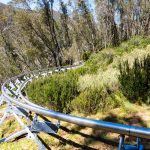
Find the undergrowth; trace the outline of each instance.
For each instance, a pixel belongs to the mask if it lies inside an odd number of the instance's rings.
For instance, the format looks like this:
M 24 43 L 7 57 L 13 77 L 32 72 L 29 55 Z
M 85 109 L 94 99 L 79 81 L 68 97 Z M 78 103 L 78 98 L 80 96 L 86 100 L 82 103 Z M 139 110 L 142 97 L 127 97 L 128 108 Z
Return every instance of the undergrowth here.
M 119 80 L 121 87 L 121 89 L 123 93 L 127 98 L 133 102 L 135 102 L 138 100 L 140 101 L 149 103 L 148 98 L 150 94 L 150 59 L 150 55 L 146 56 L 148 57 L 145 57 L 141 60 L 140 60 L 137 58 L 136 58 L 132 67 L 130 67 L 128 61 L 127 61 L 122 64 L 121 63 L 119 69 L 120 71 Z
M 128 60 L 130 66 L 132 66 L 134 62 L 135 58 L 144 58 L 149 52 L 150 47 L 146 46 L 150 43 L 150 37 L 137 37 L 139 36 L 131 38 L 129 41 L 124 42 L 118 47 L 105 49 L 97 53 L 93 53 L 85 63 L 83 67 L 64 73 L 60 74 L 54 74 L 51 76 L 34 80 L 31 84 L 28 85 L 27 89 L 27 93 L 30 99 L 34 102 L 43 106 L 59 111 L 67 113 L 74 111 L 81 112 L 87 114 L 95 113 L 101 111 L 106 111 L 113 108 L 119 107 L 123 107 L 124 102 L 119 98 L 118 93 L 122 93 L 118 79 L 120 72 L 118 67 L 120 63 Z M 127 99 L 128 102 L 128 96 Z
M 74 71 L 68 71 L 70 72 L 59 74 L 55 74 L 51 76 L 44 78 L 41 77 L 40 79 L 36 80 L 35 80 L 27 87 L 27 91 L 28 95 L 32 100 L 34 102 L 43 106 L 47 106 L 49 108 L 53 109 L 57 111 L 64 112 L 68 113 L 70 110 L 69 106 L 72 99 L 73 99 L 78 95 L 77 84 L 78 78 L 78 74 Z
M 114 49 L 117 53 L 118 55 L 122 55 L 126 52 L 128 52 L 128 53 L 132 51 L 136 48 L 140 49 L 144 48 L 148 45 L 150 44 L 150 39 L 149 37 L 141 36 L 134 36 L 129 40 L 121 43 L 119 47 L 114 48 Z

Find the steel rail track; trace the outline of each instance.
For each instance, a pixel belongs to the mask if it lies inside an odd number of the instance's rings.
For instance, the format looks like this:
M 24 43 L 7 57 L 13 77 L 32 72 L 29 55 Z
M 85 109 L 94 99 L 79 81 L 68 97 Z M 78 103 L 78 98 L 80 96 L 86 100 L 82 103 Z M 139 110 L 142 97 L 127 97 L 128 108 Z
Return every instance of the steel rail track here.
M 77 65 L 75 66 L 59 68 L 48 69 L 32 71 L 32 72 L 25 73 L 7 80 L 4 83 L 2 86 L 2 94 L 4 98 L 8 103 L 13 105 L 17 107 L 21 107 L 22 108 L 43 116 L 47 116 L 58 120 L 60 121 L 64 121 L 75 124 L 96 129 L 104 130 L 110 132 L 117 133 L 123 136 L 133 136 L 139 138 L 150 139 L 150 128 L 148 128 L 133 126 L 115 123 L 99 120 L 94 120 L 77 116 L 74 116 L 67 114 L 62 113 L 47 109 L 31 102 L 29 99 L 23 96 L 22 91 L 25 87 L 29 81 L 30 81 L 34 78 L 38 78 L 38 77 L 43 75 L 46 76 L 47 74 L 51 74 L 54 72 L 58 72 L 70 69 L 74 69 L 80 66 Z M 7 89 L 8 91 L 10 83 L 14 83 L 18 80 L 20 81 L 20 85 L 17 87 L 17 93 L 8 94 Z M 123 145 L 123 140 L 120 140 L 120 145 Z M 120 150 L 123 149 L 123 146 L 120 146 Z

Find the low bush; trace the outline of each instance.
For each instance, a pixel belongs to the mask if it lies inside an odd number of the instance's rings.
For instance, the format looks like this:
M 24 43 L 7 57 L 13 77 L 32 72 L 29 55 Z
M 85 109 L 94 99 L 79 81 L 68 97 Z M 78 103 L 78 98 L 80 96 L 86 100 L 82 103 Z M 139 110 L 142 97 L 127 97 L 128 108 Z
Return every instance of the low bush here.
M 85 113 L 87 114 L 92 113 L 96 113 L 100 107 L 100 105 L 102 105 L 101 108 L 104 108 L 104 104 L 103 100 L 104 101 L 102 97 L 102 89 L 98 88 L 100 89 L 97 88 L 95 89 L 86 89 L 85 91 L 81 92 L 81 93 L 77 98 L 72 101 L 71 105 L 73 110 L 75 110 L 81 113 Z
M 74 70 L 73 70 L 66 73 L 59 74 L 55 74 L 51 76 L 45 78 L 41 78 L 37 80 L 35 80 L 30 84 L 28 85 L 27 90 L 28 95 L 32 100 L 32 101 L 36 103 L 47 107 L 53 109 L 57 111 L 68 113 L 70 110 L 70 104 L 71 100 L 75 98 L 78 94 L 77 86 L 78 76 L 75 72 Z
M 87 72 L 88 68 L 84 66 L 81 67 L 75 70 L 76 74 L 78 74 L 80 76 L 81 75 L 85 75 Z
M 98 88 L 89 88 L 81 92 L 80 95 L 71 102 L 71 106 L 72 110 L 79 111 L 77 112 L 88 114 L 93 114 L 99 112 L 97 111 L 103 112 L 110 109 L 120 106 L 122 103 L 122 101 L 117 97 L 115 93 L 109 93 L 109 91 L 108 89 L 104 89 L 100 87 Z
M 120 55 L 121 55 L 125 52 L 131 52 L 133 49 L 138 48 L 138 49 L 145 48 L 149 43 L 150 45 L 150 38 L 149 37 L 135 36 L 133 37 L 129 40 L 122 43 L 121 44 L 119 47 L 114 48 L 116 52 Z
M 87 51 L 82 54 L 82 59 L 83 61 L 87 61 L 90 57 L 91 53 L 90 51 Z
M 86 62 L 84 68 L 85 66 L 87 70 L 86 73 L 89 74 L 96 74 L 99 68 L 104 69 L 111 63 L 112 63 L 114 58 L 114 54 L 111 52 L 98 52 L 100 53 L 95 53 L 91 55 L 90 59 Z
M 133 102 L 136 102 L 137 100 L 141 100 L 146 103 L 149 95 L 150 89 L 150 57 L 149 55 L 142 59 L 143 60 L 135 59 L 135 60 L 132 67 L 129 65 L 128 61 L 126 61 L 122 64 L 119 65 L 120 74 L 118 80 L 119 78 L 120 86 L 121 84 L 121 89 L 123 93 L 127 98 Z

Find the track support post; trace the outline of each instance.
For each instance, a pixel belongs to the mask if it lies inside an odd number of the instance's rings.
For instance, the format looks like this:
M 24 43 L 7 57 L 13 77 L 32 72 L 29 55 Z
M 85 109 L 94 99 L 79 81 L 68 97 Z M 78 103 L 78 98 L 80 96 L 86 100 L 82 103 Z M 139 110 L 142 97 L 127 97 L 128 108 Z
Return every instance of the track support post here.
M 136 140 L 136 144 L 135 145 L 131 145 L 125 144 L 125 135 L 120 135 L 119 146 L 118 145 L 118 150 L 144 150 L 144 148 L 142 144 L 141 145 L 141 141 L 140 138 L 137 138 Z
M 24 124 L 20 118 L 21 117 L 23 117 L 27 119 L 27 121 L 30 120 L 29 115 L 28 117 L 28 112 L 25 110 L 21 108 L 13 106 L 13 105 L 8 104 L 7 108 L 6 108 L 3 116 L 0 120 L 0 126 L 8 116 L 12 116 L 13 115 L 17 121 L 21 126 L 23 128 L 22 130 L 7 137 L 3 137 L 5 138 L 0 139 L 0 143 L 5 142 L 7 142 L 11 140 L 26 134 L 37 144 L 40 150 L 47 150 L 47 149 L 42 143 L 37 136 L 35 132 L 35 135 L 33 131 L 32 133 L 30 126 Z

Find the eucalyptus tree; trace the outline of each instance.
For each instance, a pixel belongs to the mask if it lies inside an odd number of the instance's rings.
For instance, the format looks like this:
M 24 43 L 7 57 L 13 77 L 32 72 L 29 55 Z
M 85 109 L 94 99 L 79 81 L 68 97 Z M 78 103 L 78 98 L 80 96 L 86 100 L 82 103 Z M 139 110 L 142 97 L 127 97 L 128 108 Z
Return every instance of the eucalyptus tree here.
M 62 62 L 61 54 L 61 50 L 57 34 L 57 24 L 54 18 L 53 5 L 54 1 L 40 0 L 35 2 L 37 10 L 35 8 L 33 11 L 32 7 L 33 0 L 13 0 L 13 3 L 14 7 L 20 8 L 22 10 L 16 11 L 19 17 L 18 22 L 20 25 L 23 32 L 25 33 L 29 43 L 28 44 L 28 48 L 31 53 L 30 53 L 33 57 L 35 56 L 40 64 L 45 63 L 46 59 L 48 62 L 48 66 L 52 65 L 54 61 L 55 66 L 61 66 Z M 44 62 L 42 61 L 45 60 Z
M 60 6 L 60 16 L 61 30 L 63 39 L 62 40 L 62 45 L 65 49 L 71 46 L 72 44 L 72 40 L 70 36 L 69 21 L 71 21 L 71 18 L 69 18 L 67 7 L 67 3 L 66 5 L 62 0 L 59 0 Z
M 119 37 L 118 29 L 117 24 L 115 20 L 115 16 L 114 16 L 116 11 L 117 3 L 115 0 L 100 0 L 102 1 L 97 0 L 95 1 L 96 3 L 96 7 L 98 18 L 98 24 L 100 27 L 101 36 L 103 40 L 102 45 L 103 43 L 105 47 L 111 44 L 111 45 L 115 46 L 119 45 L 120 42 Z
M 87 45 L 89 50 L 94 51 L 98 50 L 97 49 L 98 42 L 97 37 L 96 26 L 94 21 L 93 16 L 88 6 L 87 1 L 83 0 L 79 0 L 77 1 L 78 9 L 80 24 L 81 24 L 80 27 L 79 33 L 80 31 L 81 36 L 83 36 L 85 41 L 86 41 L 86 45 Z
M 0 31 L 1 41 L 2 39 L 1 43 L 3 48 L 4 48 L 4 52 L 7 56 L 7 59 L 10 64 L 10 65 L 15 66 L 20 70 L 22 70 L 22 64 L 20 62 L 20 57 L 17 49 L 15 45 L 15 40 L 13 39 L 15 27 L 14 28 L 13 12 L 12 8 L 6 7 L 5 9 L 1 10 L 0 21 Z

